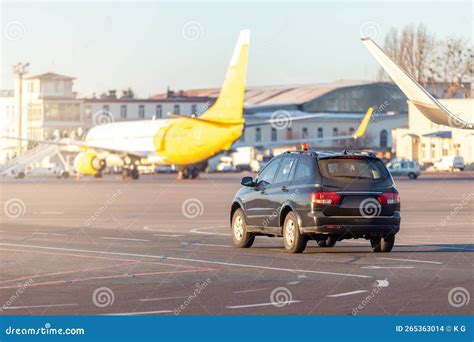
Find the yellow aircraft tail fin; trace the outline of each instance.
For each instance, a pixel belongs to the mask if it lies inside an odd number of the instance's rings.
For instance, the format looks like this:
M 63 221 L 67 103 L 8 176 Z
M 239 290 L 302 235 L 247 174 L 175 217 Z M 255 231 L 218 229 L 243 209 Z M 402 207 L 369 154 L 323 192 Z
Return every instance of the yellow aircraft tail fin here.
M 375 110 L 371 107 L 369 107 L 359 126 L 357 130 L 354 134 L 354 138 L 357 139 L 363 136 L 365 133 L 372 116 L 373 110 Z
M 200 118 L 210 121 L 226 123 L 238 123 L 240 124 L 244 122 L 242 117 L 245 92 L 245 86 L 247 70 L 249 48 L 250 30 L 242 30 L 240 34 L 232 56 L 230 64 L 227 71 L 225 79 L 218 98 L 214 105 L 205 112 Z

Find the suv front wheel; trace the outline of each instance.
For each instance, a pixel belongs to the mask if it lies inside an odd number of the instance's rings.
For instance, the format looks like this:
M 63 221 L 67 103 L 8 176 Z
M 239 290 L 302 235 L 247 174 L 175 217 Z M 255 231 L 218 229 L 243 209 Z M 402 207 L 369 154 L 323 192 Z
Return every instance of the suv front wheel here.
M 395 234 L 391 234 L 383 237 L 371 237 L 370 241 L 371 243 L 372 248 L 374 252 L 390 252 L 392 249 L 394 245 L 395 239 Z
M 239 248 L 247 248 L 251 247 L 255 239 L 255 234 L 248 232 L 246 226 L 245 219 L 243 211 L 239 207 L 234 213 L 232 217 L 232 235 L 235 246 Z
M 299 253 L 303 252 L 306 246 L 307 242 L 307 237 L 301 234 L 299 230 L 299 227 L 297 219 L 293 212 L 289 212 L 285 218 L 283 229 L 283 237 L 285 248 L 288 252 L 293 253 Z

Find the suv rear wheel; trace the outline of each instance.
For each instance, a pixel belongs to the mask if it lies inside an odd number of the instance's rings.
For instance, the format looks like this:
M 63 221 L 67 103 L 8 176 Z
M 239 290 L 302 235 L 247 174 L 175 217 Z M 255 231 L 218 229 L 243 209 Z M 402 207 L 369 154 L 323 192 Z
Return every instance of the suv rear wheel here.
M 372 248 L 374 252 L 390 252 L 392 249 L 394 245 L 395 239 L 395 235 L 391 234 L 383 237 L 372 237 L 370 240 Z
M 243 211 L 239 207 L 234 213 L 232 217 L 232 235 L 235 246 L 239 248 L 247 248 L 251 247 L 255 239 L 255 235 L 253 233 L 249 233 L 246 226 L 245 219 Z
M 336 238 L 332 236 L 328 236 L 326 240 L 317 240 L 317 242 L 319 247 L 334 247 L 337 241 L 337 239 Z
M 307 237 L 301 234 L 299 230 L 299 226 L 296 217 L 293 213 L 294 212 L 290 212 L 286 215 L 283 227 L 283 237 L 285 248 L 288 252 L 293 253 L 299 253 L 303 252 L 306 246 L 307 242 Z

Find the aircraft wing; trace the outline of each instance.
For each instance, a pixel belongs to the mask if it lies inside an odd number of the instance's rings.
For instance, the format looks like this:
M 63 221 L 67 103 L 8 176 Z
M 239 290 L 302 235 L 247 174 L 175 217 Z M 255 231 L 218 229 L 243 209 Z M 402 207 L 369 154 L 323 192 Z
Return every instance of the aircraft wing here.
M 318 117 L 318 114 L 312 114 L 308 115 L 305 115 L 301 116 L 291 117 L 288 115 L 288 117 L 280 117 L 270 118 L 269 120 L 265 120 L 253 122 L 247 122 L 245 123 L 245 127 L 253 127 L 267 125 L 274 125 L 278 126 L 281 125 L 285 125 L 285 123 L 309 119 Z
M 371 106 L 367 111 L 362 120 L 357 130 L 351 135 L 338 136 L 322 138 L 293 139 L 289 140 L 276 141 L 272 142 L 261 142 L 255 143 L 251 145 L 239 145 L 239 147 L 245 146 L 260 147 L 270 147 L 289 146 L 304 143 L 312 143 L 329 141 L 353 139 L 357 139 L 362 137 L 365 133 L 372 117 L 373 111 L 374 110 Z M 313 118 L 314 116 L 308 116 L 304 119 Z
M 369 38 L 362 38 L 363 43 L 387 73 L 409 99 L 420 111 L 426 117 L 434 123 L 456 128 L 467 129 L 474 129 L 474 123 L 468 122 L 464 120 L 457 115 L 451 112 L 442 104 L 437 100 L 410 75 L 404 70 L 394 61 L 374 42 Z
M 83 141 L 73 140 L 68 139 L 68 141 L 54 140 L 42 140 L 26 139 L 22 138 L 22 139 L 16 137 L 2 136 L 0 138 L 4 139 L 15 140 L 20 140 L 35 143 L 48 145 L 67 146 L 75 146 L 81 149 L 91 149 L 104 152 L 108 152 L 118 154 L 124 154 L 135 157 L 142 158 L 148 157 L 149 154 L 145 152 L 135 151 L 131 151 L 115 149 L 94 144 L 89 144 Z

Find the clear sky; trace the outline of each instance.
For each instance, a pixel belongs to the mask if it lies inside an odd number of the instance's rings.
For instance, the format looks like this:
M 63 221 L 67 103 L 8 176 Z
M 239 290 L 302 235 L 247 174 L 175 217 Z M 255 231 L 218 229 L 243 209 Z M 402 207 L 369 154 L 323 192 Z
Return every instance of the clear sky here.
M 83 96 L 109 89 L 122 89 L 130 87 L 141 97 L 164 91 L 167 86 L 177 89 L 220 87 L 239 30 L 246 27 L 252 30 L 248 76 L 248 85 L 296 84 L 326 82 L 340 79 L 357 80 L 374 78 L 378 69 L 377 63 L 360 42 L 361 31 L 373 37 L 381 45 L 385 35 L 391 27 L 401 28 L 410 23 L 423 23 L 440 38 L 455 35 L 464 37 L 472 42 L 473 28 L 472 2 L 435 1 L 411 2 L 332 2 L 326 1 L 300 2 L 289 1 L 277 2 L 143 2 L 123 1 L 119 2 L 90 1 L 86 2 L 4 2 L 0 5 L 2 34 L 1 38 L 0 89 L 13 88 L 12 65 L 20 61 L 30 61 L 30 75 L 51 71 L 76 77 L 75 89 Z

